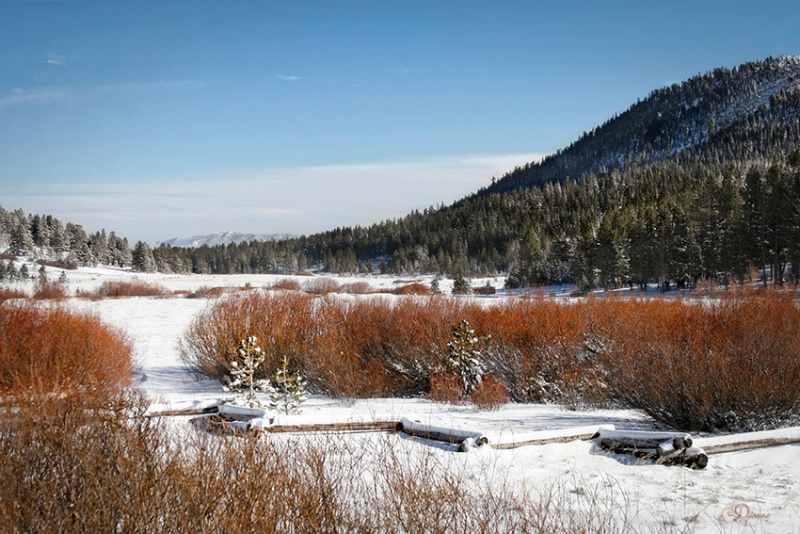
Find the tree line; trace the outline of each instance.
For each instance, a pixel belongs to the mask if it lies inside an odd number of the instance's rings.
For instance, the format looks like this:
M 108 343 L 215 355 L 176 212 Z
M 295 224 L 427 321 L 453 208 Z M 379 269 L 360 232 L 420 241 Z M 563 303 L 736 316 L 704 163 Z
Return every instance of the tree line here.
M 88 235 L 79 224 L 64 224 L 52 217 L 0 209 L 0 241 L 8 254 L 52 259 L 78 265 L 109 264 L 147 272 L 222 274 L 292 273 L 310 269 L 335 273 L 378 273 L 507 274 L 510 287 L 573 282 L 585 287 L 615 287 L 627 284 L 657 283 L 687 288 L 706 278 L 719 281 L 742 280 L 756 272 L 776 283 L 800 282 L 800 149 L 785 161 L 768 164 L 705 164 L 681 165 L 671 162 L 613 173 L 605 178 L 589 175 L 578 181 L 551 182 L 521 190 L 475 197 L 447 207 L 431 208 L 367 227 L 347 227 L 293 239 L 186 248 L 163 245 L 152 247 L 139 240 L 131 250 L 126 239 L 102 230 Z
M 466 274 L 509 273 L 509 285 L 516 286 L 574 282 L 586 287 L 609 287 L 656 282 L 686 287 L 702 279 L 742 280 L 754 271 L 768 274 L 774 282 L 800 281 L 800 151 L 795 151 L 787 161 L 770 164 L 685 164 L 665 163 L 611 174 L 604 178 L 588 176 L 579 181 L 552 182 L 522 190 L 479 197 L 447 207 L 433 208 L 366 227 L 347 227 L 284 241 L 244 243 L 195 248 L 175 248 L 164 245 L 147 251 L 149 270 L 218 274 L 287 273 L 308 269 L 337 273 L 419 273 Z

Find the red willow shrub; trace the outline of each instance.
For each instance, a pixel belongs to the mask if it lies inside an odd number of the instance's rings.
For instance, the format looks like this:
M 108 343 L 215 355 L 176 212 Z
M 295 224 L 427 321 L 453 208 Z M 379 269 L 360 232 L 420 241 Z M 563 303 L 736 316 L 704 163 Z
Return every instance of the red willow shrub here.
M 559 402 L 571 404 L 605 401 L 597 396 L 594 363 L 584 343 L 586 324 L 585 307 L 580 303 L 565 304 L 541 297 L 532 297 L 476 309 L 475 314 L 470 320 L 482 345 L 481 349 L 485 359 L 489 360 L 490 371 L 502 378 L 512 399 L 519 402 Z
M 0 307 L 0 368 L 0 390 L 4 396 L 9 395 L 30 394 L 35 396 L 56 393 L 81 395 L 116 391 L 129 382 L 132 368 L 131 357 L 131 347 L 123 335 L 105 325 L 96 316 L 68 311 L 62 307 L 42 307 L 30 301 L 23 304 L 10 306 L 6 304 Z
M 13 289 L 4 287 L 0 287 L 0 304 L 7 300 L 12 299 L 24 299 L 28 297 L 28 294 L 23 291 L 17 289 Z
M 670 300 L 594 302 L 592 312 L 603 349 L 603 370 L 611 395 L 627 406 L 641 410 L 660 423 L 679 429 L 705 431 L 718 429 L 736 431 L 764 429 L 797 422 L 800 411 L 800 311 L 791 298 L 768 292 L 754 292 L 740 295 L 727 295 L 709 302 L 686 302 Z
M 34 288 L 33 298 L 37 300 L 60 300 L 68 297 L 68 288 L 65 284 L 55 280 L 50 280 L 46 278 L 36 280 Z
M 270 369 L 277 364 L 279 356 L 285 355 L 291 360 L 295 360 L 307 350 L 316 325 L 312 321 L 313 297 L 301 292 L 267 291 L 256 290 L 225 295 L 194 319 L 180 343 L 181 356 L 186 364 L 199 373 L 219 378 L 227 376 L 231 367 L 231 359 L 238 349 L 240 341 L 250 336 L 256 336 L 259 345 L 266 353 L 267 359 L 258 378 L 265 378 Z
M 509 395 L 505 386 L 501 380 L 492 375 L 485 375 L 482 379 L 473 389 L 470 393 L 469 400 L 479 409 L 491 411 L 498 410 L 509 401 Z
M 573 406 L 615 404 L 641 410 L 663 425 L 689 430 L 766 428 L 798 419 L 800 399 L 800 311 L 790 297 L 757 293 L 726 296 L 706 302 L 665 299 L 588 299 L 563 303 L 541 297 L 505 301 L 490 305 L 443 297 L 378 297 L 312 296 L 298 292 L 253 291 L 223 298 L 196 319 L 182 342 L 184 359 L 200 372 L 220 377 L 228 372 L 231 357 L 241 339 L 254 334 L 272 359 L 286 354 L 314 391 L 345 398 L 385 395 L 427 394 L 433 399 L 450 400 L 446 381 L 447 343 L 451 338 L 453 325 L 465 318 L 474 330 L 484 374 L 493 375 L 506 390 L 510 399 L 519 402 L 557 402 Z
M 95 298 L 99 299 L 106 298 L 135 297 L 162 297 L 170 295 L 170 291 L 163 286 L 138 280 L 134 281 L 117 281 L 109 280 L 104 282 L 93 291 L 88 292 L 84 291 L 80 292 L 78 296 L 85 298 Z

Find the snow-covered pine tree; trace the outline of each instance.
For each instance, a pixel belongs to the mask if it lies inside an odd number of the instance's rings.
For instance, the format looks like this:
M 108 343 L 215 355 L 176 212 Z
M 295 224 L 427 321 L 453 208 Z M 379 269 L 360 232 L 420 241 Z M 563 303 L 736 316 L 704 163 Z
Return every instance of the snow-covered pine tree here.
M 451 369 L 461 380 L 464 396 L 468 395 L 477 384 L 481 382 L 483 371 L 483 364 L 480 351 L 475 346 L 478 340 L 466 319 L 461 321 L 452 327 L 453 340 L 447 342 L 448 354 L 448 364 Z
M 235 356 L 231 363 L 230 377 L 227 384 L 223 386 L 223 390 L 243 393 L 236 403 L 252 407 L 262 407 L 263 403 L 256 396 L 257 391 L 273 396 L 274 390 L 268 380 L 255 378 L 258 367 L 265 361 L 265 355 L 262 350 L 257 344 L 257 339 L 254 335 L 240 341 L 239 347 Z
M 305 380 L 297 373 L 290 370 L 288 357 L 284 355 L 272 378 L 273 386 L 272 400 L 275 406 L 283 410 L 286 414 L 295 413 L 299 413 L 301 404 L 306 400 L 305 390 L 306 386 Z

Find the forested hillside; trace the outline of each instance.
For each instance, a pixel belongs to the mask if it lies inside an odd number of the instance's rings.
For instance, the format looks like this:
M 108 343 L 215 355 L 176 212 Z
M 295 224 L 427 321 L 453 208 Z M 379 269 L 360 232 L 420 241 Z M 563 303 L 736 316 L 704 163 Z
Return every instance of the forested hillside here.
M 658 282 L 663 285 L 691 286 L 701 279 L 725 281 L 760 274 L 779 283 L 800 278 L 800 58 L 773 58 L 731 69 L 720 69 L 659 90 L 540 163 L 524 165 L 462 201 L 364 227 L 349 227 L 292 239 L 185 248 L 137 243 L 128 260 L 139 271 L 218 273 L 289 273 L 308 268 L 334 272 L 367 272 L 508 273 L 511 286 L 572 282 L 591 287 Z M 82 235 L 80 227 L 58 231 L 48 220 L 15 212 L 1 212 L 0 239 L 6 233 L 12 254 L 31 249 L 41 254 L 54 254 L 80 262 L 126 263 L 126 245 L 113 234 Z M 31 239 L 25 239 L 22 221 L 26 221 Z
M 615 170 L 622 170 L 663 162 L 716 164 L 733 161 L 765 161 L 782 160 L 787 156 L 786 147 L 800 147 L 800 57 L 783 57 L 748 63 L 732 69 L 722 68 L 655 91 L 647 98 L 634 104 L 626 111 L 586 134 L 569 146 L 537 163 L 517 168 L 478 194 L 483 195 L 514 190 L 555 180 L 576 179 L 586 175 L 606 176 Z

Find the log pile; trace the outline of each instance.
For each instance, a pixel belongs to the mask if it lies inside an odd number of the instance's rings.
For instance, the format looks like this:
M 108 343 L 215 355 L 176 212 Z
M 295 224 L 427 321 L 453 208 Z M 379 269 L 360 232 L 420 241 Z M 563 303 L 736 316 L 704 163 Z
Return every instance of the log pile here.
M 685 433 L 648 431 L 618 430 L 614 429 L 600 428 L 597 438 L 601 449 L 620 454 L 628 454 L 642 458 L 654 459 L 659 463 L 666 465 L 678 465 L 696 469 L 704 469 L 708 463 L 708 456 L 704 450 L 695 446 L 690 435 Z

